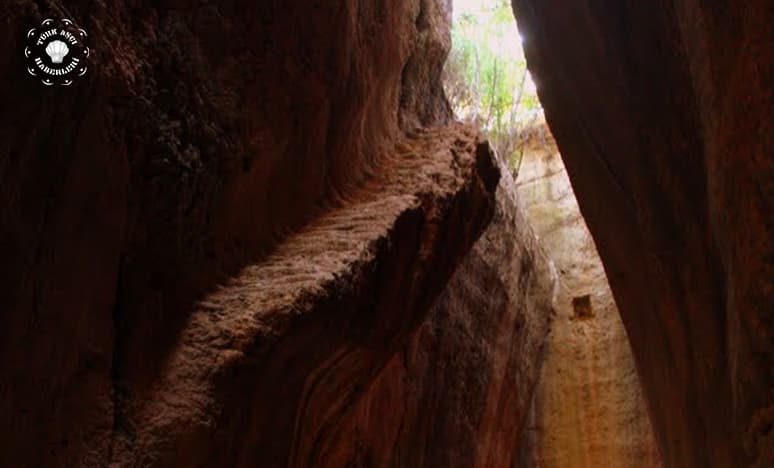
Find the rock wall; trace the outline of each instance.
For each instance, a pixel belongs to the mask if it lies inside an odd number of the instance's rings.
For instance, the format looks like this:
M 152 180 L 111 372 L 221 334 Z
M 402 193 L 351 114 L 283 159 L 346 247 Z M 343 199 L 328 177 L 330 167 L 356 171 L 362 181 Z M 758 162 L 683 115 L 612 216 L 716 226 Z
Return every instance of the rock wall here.
M 351 203 L 326 212 L 281 242 L 267 258 L 247 266 L 226 283 L 196 302 L 172 349 L 147 389 L 128 379 L 120 383 L 127 393 L 119 402 L 110 460 L 120 466 L 246 466 L 315 467 L 333 455 L 342 428 L 381 370 L 426 317 L 433 302 L 492 215 L 494 190 L 499 176 L 486 143 L 476 142 L 475 133 L 457 125 L 440 129 L 426 129 L 396 145 L 396 156 L 354 194 Z M 393 415 L 395 408 L 383 408 L 377 417 L 380 422 Z M 379 434 L 390 426 L 383 423 L 373 430 Z
M 657 468 L 662 466 L 629 343 L 596 248 L 578 207 L 567 173 L 552 138 L 548 135 L 543 144 L 537 139 L 525 151 L 519 164 L 518 189 L 530 222 L 539 236 L 541 245 L 549 252 L 559 274 L 559 286 L 556 307 L 557 317 L 553 320 L 531 412 L 531 419 L 521 448 L 525 452 L 519 466 L 550 468 L 594 468 L 598 467 Z
M 447 428 L 427 455 L 405 440 L 410 457 L 441 457 L 471 431 L 466 421 L 480 420 L 477 457 L 509 456 L 537 373 L 537 351 L 545 333 L 547 267 L 524 230 L 524 245 L 508 243 L 502 230 L 487 235 L 502 252 L 518 252 L 514 259 L 474 256 L 455 278 L 455 283 L 475 290 L 478 271 L 490 275 L 493 298 L 457 297 L 451 289 L 431 315 L 431 308 L 496 211 L 495 194 L 499 173 L 487 145 L 471 129 L 453 123 L 440 84 L 440 71 L 449 46 L 449 4 L 434 0 L 308 2 L 297 0 L 194 2 L 106 2 L 14 0 L 0 4 L 0 45 L 9 53 L 0 55 L 0 102 L 11 111 L 0 114 L 0 259 L 0 466 L 216 466 L 309 467 L 346 460 L 356 466 L 402 463 L 401 458 L 386 458 L 380 437 L 396 430 L 396 410 L 417 404 L 416 395 L 396 393 L 396 362 L 414 360 L 400 379 L 415 382 L 438 410 L 419 406 L 411 434 L 431 434 L 430 421 L 453 418 L 465 401 L 443 402 L 441 383 L 469 377 L 479 403 L 461 411 L 459 429 Z M 22 56 L 24 33 L 47 16 L 70 16 L 90 33 L 91 65 L 86 77 L 69 88 L 47 89 L 26 75 Z M 482 336 L 436 330 L 466 322 Z M 519 273 L 519 289 L 501 274 Z M 393 403 L 372 406 L 381 394 Z M 351 427 L 359 438 L 340 439 Z M 481 354 L 459 357 L 472 346 Z M 479 375 L 471 366 L 488 367 Z
M 336 468 L 344 466 L 486 468 L 511 467 L 518 457 L 519 440 L 537 379 L 554 300 L 556 275 L 524 215 L 511 175 L 503 169 L 493 221 L 459 267 L 423 324 L 391 359 L 358 403 L 351 419 L 336 436 L 337 445 L 319 456 L 314 466 Z
M 512 0 L 531 71 L 581 207 L 603 261 L 630 340 L 664 462 L 667 467 L 733 467 L 774 465 L 774 437 L 772 415 L 774 305 L 774 139 L 774 43 L 771 25 L 774 20 L 774 4 L 767 0 L 740 2 L 702 2 L 691 0 L 659 0 L 651 2 Z

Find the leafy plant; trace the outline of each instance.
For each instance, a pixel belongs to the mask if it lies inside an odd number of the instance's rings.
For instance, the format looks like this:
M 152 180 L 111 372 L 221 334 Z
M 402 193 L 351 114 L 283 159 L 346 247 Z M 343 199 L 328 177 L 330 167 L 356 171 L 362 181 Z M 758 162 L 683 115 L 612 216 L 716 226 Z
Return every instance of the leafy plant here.
M 448 98 L 458 118 L 474 123 L 487 133 L 490 142 L 497 152 L 514 166 L 518 166 L 525 141 L 537 125 L 542 125 L 542 111 L 534 85 L 527 70 L 518 32 L 508 0 L 457 0 L 452 32 L 453 46 L 444 71 L 444 87 Z

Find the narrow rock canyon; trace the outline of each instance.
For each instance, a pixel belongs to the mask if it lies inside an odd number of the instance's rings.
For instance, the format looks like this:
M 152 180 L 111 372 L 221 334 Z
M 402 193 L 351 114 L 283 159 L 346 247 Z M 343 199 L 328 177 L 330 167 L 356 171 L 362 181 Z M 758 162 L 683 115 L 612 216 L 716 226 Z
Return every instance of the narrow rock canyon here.
M 518 167 L 518 191 L 527 210 L 527 216 L 540 238 L 540 242 L 555 262 L 559 280 L 555 307 L 556 313 L 546 345 L 546 350 L 526 432 L 523 437 L 521 467 L 594 468 L 602 466 L 641 468 L 658 468 L 662 466 L 625 330 L 619 316 L 600 258 L 581 214 L 560 155 L 550 133 L 543 127 L 542 131 L 527 144 Z
M 740 2 L 698 2 L 690 0 L 661 0 L 640 3 L 605 1 L 512 0 L 530 68 L 580 206 L 596 244 L 629 337 L 660 450 L 666 467 L 774 467 L 773 405 L 774 317 L 774 132 L 774 4 L 767 0 Z
M 684 0 L 657 0 L 647 3 L 513 0 L 530 67 L 590 235 L 576 210 L 568 227 L 540 224 L 535 197 L 523 185 L 529 165 L 517 180 L 477 127 L 455 121 L 440 78 L 451 45 L 449 0 L 100 1 L 10 0 L 0 4 L 0 103 L 0 467 L 475 467 L 622 466 L 680 468 L 774 466 L 772 334 L 774 330 L 774 119 L 774 9 L 768 0 L 715 4 Z M 25 69 L 25 36 L 46 18 L 68 18 L 89 33 L 89 71 L 69 86 L 45 86 Z M 620 372 L 610 381 L 595 380 L 601 367 Z M 548 164 L 560 165 L 555 150 Z

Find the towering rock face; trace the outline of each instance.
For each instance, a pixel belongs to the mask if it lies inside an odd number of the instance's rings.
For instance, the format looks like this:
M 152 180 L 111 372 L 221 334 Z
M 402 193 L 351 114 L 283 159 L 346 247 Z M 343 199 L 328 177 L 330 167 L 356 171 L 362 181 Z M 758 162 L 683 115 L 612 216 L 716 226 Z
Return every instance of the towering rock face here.
M 314 451 L 315 467 L 370 466 L 402 468 L 409 467 L 497 468 L 514 466 L 527 413 L 539 371 L 555 293 L 555 273 L 524 215 L 510 174 L 505 170 L 497 191 L 496 208 L 492 222 L 459 267 L 423 324 L 391 359 L 356 406 L 351 418 L 337 427 L 332 443 L 318 446 Z
M 584 215 L 594 237 L 629 335 L 665 464 L 671 467 L 711 467 L 770 466 L 774 463 L 773 337 L 774 271 L 774 43 L 774 4 L 767 0 L 731 3 L 664 0 L 650 2 L 513 0 L 529 64 Z
M 556 316 L 552 325 L 532 409 L 531 419 L 521 448 L 524 454 L 520 467 L 563 468 L 594 468 L 599 467 L 656 468 L 661 466 L 658 449 L 653 434 L 630 346 L 597 251 L 579 209 L 559 153 L 550 135 L 529 145 L 519 164 L 518 189 L 529 219 L 540 238 L 540 242 L 555 263 L 559 278 Z
M 517 222 L 511 218 L 487 236 L 503 257 L 468 253 L 494 214 L 498 171 L 487 145 L 469 128 L 451 123 L 439 74 L 449 46 L 448 4 L 433 0 L 307 2 L 299 0 L 192 2 L 40 2 L 13 0 L 1 4 L 0 61 L 0 101 L 7 110 L 0 115 L 0 381 L 0 466 L 317 466 L 320 459 L 366 466 L 388 462 L 400 467 L 400 458 L 385 459 L 381 436 L 392 431 L 411 455 L 422 456 L 400 432 L 399 410 L 413 405 L 419 415 L 404 417 L 413 434 L 431 434 L 428 425 L 448 417 L 467 401 L 444 402 L 439 385 L 467 378 L 477 403 L 461 413 L 465 418 L 439 436 L 438 454 L 473 432 L 471 421 L 479 421 L 476 445 L 483 460 L 490 453 L 510 454 L 520 420 L 498 413 L 501 407 L 523 415 L 536 375 L 537 351 L 545 333 L 547 266 L 524 230 L 515 244 L 503 230 Z M 87 76 L 69 88 L 45 88 L 27 75 L 23 63 L 24 33 L 48 16 L 70 16 L 89 32 L 92 60 Z M 476 293 L 481 271 L 494 281 L 492 297 L 457 297 L 452 289 L 431 309 L 450 279 Z M 431 411 L 411 392 L 395 394 L 401 382 L 412 382 L 437 409 Z M 460 360 L 455 353 L 476 348 L 482 354 Z M 472 336 L 460 328 L 439 333 L 447 325 L 471 326 Z M 338 436 L 356 430 L 352 440 Z

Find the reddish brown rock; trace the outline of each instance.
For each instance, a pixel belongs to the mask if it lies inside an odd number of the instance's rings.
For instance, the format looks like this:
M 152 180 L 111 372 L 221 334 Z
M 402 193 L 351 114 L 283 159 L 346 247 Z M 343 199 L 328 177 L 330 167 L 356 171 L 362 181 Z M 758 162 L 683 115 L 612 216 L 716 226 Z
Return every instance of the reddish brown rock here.
M 519 440 L 537 377 L 553 304 L 555 273 L 525 218 L 510 174 L 503 169 L 493 221 L 459 267 L 433 309 L 428 319 L 379 374 L 355 408 L 349 421 L 341 425 L 331 447 L 318 450 L 316 467 L 338 468 L 344 466 L 496 468 L 513 466 L 518 456 Z
M 334 439 L 382 370 L 415 338 L 433 303 L 492 215 L 498 172 L 487 148 L 468 128 L 447 125 L 450 115 L 440 87 L 440 69 L 449 45 L 447 12 L 442 3 L 428 0 L 307 2 L 294 0 L 202 2 L 50 2 L 15 0 L 0 4 L 1 31 L 0 92 L 0 222 L 0 466 L 238 466 L 312 466 L 338 444 Z M 24 32 L 46 16 L 72 15 L 90 34 L 93 61 L 86 77 L 69 89 L 47 89 L 25 74 L 22 55 Z M 532 360 L 540 328 L 533 334 L 514 330 Z M 481 362 L 517 359 L 517 353 L 500 348 Z M 510 322 L 526 311 L 498 309 Z M 499 319 L 486 317 L 482 326 L 490 333 Z M 520 364 L 528 381 L 537 363 Z M 491 376 L 485 390 L 493 395 L 498 378 Z M 518 409 L 527 395 L 516 394 Z
M 347 418 L 374 378 L 420 323 L 464 254 L 488 221 L 493 206 L 488 195 L 499 179 L 486 143 L 476 144 L 475 135 L 457 126 L 443 130 L 427 130 L 398 144 L 395 157 L 378 170 L 381 175 L 353 193 L 351 204 L 326 212 L 284 241 L 263 261 L 246 267 L 226 284 L 199 301 L 152 385 L 145 391 L 128 383 L 129 394 L 119 415 L 122 426 L 113 449 L 113 461 L 122 466 L 317 466 L 327 457 Z M 467 215 L 471 221 L 465 229 L 451 229 Z M 396 409 L 380 408 L 380 421 Z M 374 433 L 390 429 L 383 422 Z
M 630 339 L 666 467 L 729 467 L 774 465 L 772 413 L 774 308 L 774 118 L 774 4 L 767 0 L 730 3 L 665 0 L 650 2 L 577 2 L 513 0 L 529 64 L 584 215 L 594 237 Z

